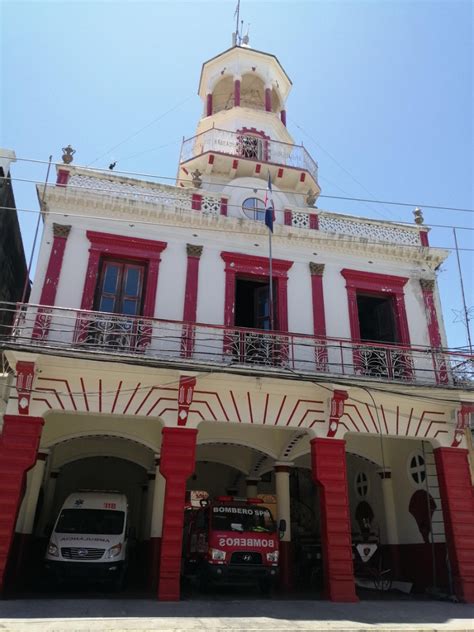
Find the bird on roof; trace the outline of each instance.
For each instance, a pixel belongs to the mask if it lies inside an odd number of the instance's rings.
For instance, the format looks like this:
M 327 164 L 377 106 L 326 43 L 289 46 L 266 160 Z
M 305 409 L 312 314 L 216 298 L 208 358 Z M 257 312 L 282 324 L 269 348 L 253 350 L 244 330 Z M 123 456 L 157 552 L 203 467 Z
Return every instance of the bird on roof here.
M 116 161 L 115 161 L 110 164 L 109 165 L 109 169 L 112 170 L 114 169 L 116 165 Z

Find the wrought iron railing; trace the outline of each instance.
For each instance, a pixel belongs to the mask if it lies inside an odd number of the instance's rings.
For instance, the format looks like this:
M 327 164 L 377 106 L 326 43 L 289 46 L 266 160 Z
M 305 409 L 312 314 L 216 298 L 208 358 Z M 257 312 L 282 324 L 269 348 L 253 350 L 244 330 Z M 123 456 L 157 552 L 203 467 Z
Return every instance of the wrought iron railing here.
M 252 159 L 305 170 L 309 172 L 316 182 L 318 178 L 318 165 L 303 146 L 285 143 L 253 135 L 249 132 L 233 132 L 216 128 L 212 128 L 198 135 L 183 141 L 180 159 L 181 164 L 208 152 L 215 152 L 248 159 Z
M 2 347 L 65 352 L 73 356 L 77 354 L 90 354 L 96 356 L 117 355 L 142 359 L 146 362 L 190 363 L 196 365 L 211 365 L 223 368 L 234 366 L 256 370 L 283 372 L 305 376 L 318 375 L 351 376 L 372 379 L 417 384 L 432 384 L 474 387 L 474 359 L 472 355 L 443 349 L 357 342 L 345 339 L 325 338 L 296 333 L 276 332 L 129 316 L 82 310 L 26 304 L 17 306 L 5 303 L 0 305 L 0 314 L 7 312 L 14 313 L 13 324 L 0 338 Z

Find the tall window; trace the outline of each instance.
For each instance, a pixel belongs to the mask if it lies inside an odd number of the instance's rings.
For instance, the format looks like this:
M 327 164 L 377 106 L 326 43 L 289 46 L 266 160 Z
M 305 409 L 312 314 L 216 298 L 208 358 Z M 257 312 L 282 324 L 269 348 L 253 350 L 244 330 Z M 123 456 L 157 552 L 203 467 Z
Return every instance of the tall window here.
M 142 302 L 145 273 L 145 267 L 144 263 L 109 259 L 104 258 L 101 263 L 101 267 L 95 300 L 94 309 L 103 312 L 136 316 L 142 313 Z

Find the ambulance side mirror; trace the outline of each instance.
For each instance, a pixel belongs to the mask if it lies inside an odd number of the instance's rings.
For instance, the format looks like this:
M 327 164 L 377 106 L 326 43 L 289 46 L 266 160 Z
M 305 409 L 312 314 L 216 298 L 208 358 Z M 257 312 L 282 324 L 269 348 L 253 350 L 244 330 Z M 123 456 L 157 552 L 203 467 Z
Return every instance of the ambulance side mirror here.
M 281 519 L 279 522 L 279 526 L 278 526 L 280 538 L 285 534 L 287 526 L 286 524 L 286 520 L 285 519 Z

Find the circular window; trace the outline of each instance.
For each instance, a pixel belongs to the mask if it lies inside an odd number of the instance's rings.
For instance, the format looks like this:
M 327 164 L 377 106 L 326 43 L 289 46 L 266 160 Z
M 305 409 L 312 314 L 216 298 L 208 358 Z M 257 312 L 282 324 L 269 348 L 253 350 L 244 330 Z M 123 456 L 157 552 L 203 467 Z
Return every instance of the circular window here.
M 369 487 L 369 481 L 367 476 L 364 472 L 360 472 L 356 475 L 355 482 L 355 489 L 357 494 L 360 498 L 364 498 L 368 495 Z
M 242 209 L 247 218 L 258 221 L 265 221 L 265 205 L 263 201 L 257 198 L 248 198 L 244 200 L 242 205 Z
M 409 468 L 409 473 L 412 479 L 417 485 L 421 485 L 425 481 L 426 475 L 426 467 L 424 457 L 418 453 L 414 453 L 409 459 L 408 470 Z

